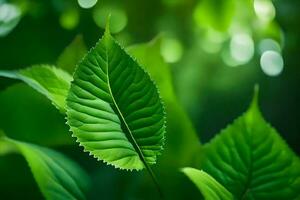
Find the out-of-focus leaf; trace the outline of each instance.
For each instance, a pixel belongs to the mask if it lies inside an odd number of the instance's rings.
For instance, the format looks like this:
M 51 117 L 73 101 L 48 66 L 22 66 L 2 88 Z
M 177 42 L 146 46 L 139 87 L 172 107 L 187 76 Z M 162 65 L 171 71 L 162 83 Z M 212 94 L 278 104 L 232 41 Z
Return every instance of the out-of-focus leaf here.
M 194 18 L 197 24 L 202 27 L 208 28 L 212 28 L 219 31 L 226 31 L 231 23 L 233 17 L 235 13 L 235 1 L 233 0 L 201 0 L 197 6 L 194 12 Z
M 209 143 L 205 147 L 205 154 L 201 168 L 212 176 L 238 199 L 300 199 L 300 160 L 288 146 L 279 135 L 263 118 L 259 110 L 257 103 L 257 91 L 253 101 L 247 112 L 236 120 L 218 135 Z
M 70 85 L 72 78 L 68 73 L 64 71 L 53 66 L 43 65 L 38 65 L 32 67 L 15 71 L 8 71 L 0 70 L 0 77 L 6 77 L 20 80 L 24 82 L 33 88 L 47 97 L 61 112 L 65 112 L 65 101 Z
M 212 177 L 210 175 L 203 171 L 192 168 L 186 167 L 188 168 L 183 168 L 182 171 L 197 187 L 199 189 L 206 200 L 232 200 L 234 199 L 231 193 L 219 183 Z
M 182 167 L 188 165 L 193 157 L 196 150 L 200 148 L 200 142 L 195 131 L 191 122 L 186 113 L 179 103 L 176 96 L 174 92 L 173 83 L 171 73 L 169 66 L 164 61 L 160 53 L 160 40 L 161 39 L 157 38 L 152 41 L 148 43 L 136 45 L 132 46 L 128 48 L 129 53 L 136 57 L 138 62 L 148 71 L 151 77 L 156 83 L 158 86 L 163 99 L 165 103 L 167 114 L 167 135 L 168 141 L 166 144 L 166 148 L 165 153 L 161 156 L 168 158 L 169 165 L 173 165 L 177 167 Z M 164 162 L 164 159 L 161 160 Z
M 13 146 L 12 148 L 12 145 L 0 139 L 0 155 L 3 155 L 7 153 L 11 152 L 15 150 Z M 3 131 L 0 129 L 0 138 L 4 137 L 5 136 Z
M 1 3 L 0 1 L 0 37 L 6 36 L 8 34 L 16 27 L 20 20 L 21 16 L 21 11 L 15 5 L 6 3 Z
M 121 169 L 134 169 L 138 170 L 145 167 L 150 170 L 148 165 L 155 164 L 158 156 L 163 148 L 165 129 L 165 115 L 163 106 L 156 87 L 148 75 L 122 48 L 109 33 L 109 27 L 107 27 L 103 38 L 89 52 L 76 69 L 67 100 L 67 119 L 72 131 L 80 144 L 87 151 L 96 158 Z
M 77 35 L 73 41 L 66 47 L 59 57 L 57 62 L 57 66 L 65 70 L 71 74 L 73 74 L 76 66 L 77 66 L 78 62 L 82 59 L 87 52 L 87 48 L 84 42 L 82 35 Z
M 19 83 L 9 87 L 5 90 L 0 92 L 0 129 L 3 129 L 8 135 L 11 138 L 23 141 L 35 143 L 48 146 L 57 146 L 73 144 L 73 140 L 68 133 L 68 128 L 63 117 L 49 102 L 44 96 L 34 90 L 33 90 L 23 83 Z
M 32 144 L 27 143 L 14 140 L 8 138 L 4 136 L 0 137 L 0 141 L 10 144 L 14 145 L 17 151 L 18 151 L 24 156 L 30 167 L 34 177 L 39 187 L 45 198 L 50 200 L 57 199 L 85 199 L 85 193 L 87 192 L 89 183 L 89 178 L 87 174 L 75 163 L 61 154 L 52 150 Z

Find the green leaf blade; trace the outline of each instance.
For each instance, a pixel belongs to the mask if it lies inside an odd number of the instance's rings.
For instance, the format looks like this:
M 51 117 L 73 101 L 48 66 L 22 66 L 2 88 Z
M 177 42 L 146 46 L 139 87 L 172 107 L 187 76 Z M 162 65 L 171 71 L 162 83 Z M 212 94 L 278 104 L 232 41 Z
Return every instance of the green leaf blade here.
M 204 171 L 195 169 L 193 168 L 187 167 L 182 169 L 182 171 L 197 187 L 199 189 L 206 200 L 233 200 L 233 197 L 231 193 L 219 183 L 212 177 Z
M 195 152 L 201 148 L 201 144 L 191 121 L 178 100 L 174 90 L 171 69 L 169 65 L 164 60 L 160 53 L 161 51 L 161 37 L 157 37 L 150 42 L 134 45 L 127 48 L 127 49 L 131 55 L 135 56 L 137 60 L 149 73 L 157 85 L 164 102 L 167 113 L 167 127 L 166 136 L 168 140 L 162 159 L 161 164 L 165 165 L 169 168 L 171 166 L 175 168 L 183 167 L 191 164 L 191 160 L 193 160 L 195 156 Z
M 65 101 L 70 85 L 72 78 L 68 73 L 64 71 L 53 66 L 45 65 L 37 65 L 32 67 L 15 71 L 4 71 L 0 70 L 0 76 L 10 78 L 21 80 L 37 91 L 46 96 L 54 105 L 57 108 L 62 112 L 65 112 Z
M 80 60 L 84 57 L 87 52 L 87 48 L 85 42 L 84 44 L 83 36 L 81 35 L 77 35 L 73 41 L 66 47 L 58 58 L 57 61 L 57 66 L 60 68 L 65 70 L 71 74 L 73 74 L 75 69 L 75 68 Z
M 147 73 L 132 59 L 110 35 L 107 30 L 105 35 L 93 49 L 88 54 L 79 65 L 74 75 L 74 81 L 72 82 L 70 92 L 67 99 L 67 110 L 68 122 L 74 135 L 82 146 L 96 158 L 113 165 L 117 168 L 126 169 L 142 169 L 146 165 L 155 163 L 157 157 L 162 149 L 164 139 L 165 125 L 164 109 L 159 96 L 157 89 Z
M 19 151 L 25 158 L 41 191 L 45 198 L 50 200 L 55 199 L 86 199 L 85 194 L 89 187 L 89 178 L 87 174 L 75 163 L 63 155 L 57 152 L 47 148 L 42 147 L 32 144 L 10 139 L 4 136 L 0 137 L 0 141 L 8 145 L 14 145 L 15 151 Z
M 256 95 L 248 111 L 224 130 L 209 143 L 205 147 L 205 157 L 202 163 L 202 168 L 210 174 L 219 182 L 223 185 L 238 199 L 300 199 L 300 163 L 299 159 L 283 140 L 274 128 L 271 127 L 263 118 L 257 106 L 257 95 Z

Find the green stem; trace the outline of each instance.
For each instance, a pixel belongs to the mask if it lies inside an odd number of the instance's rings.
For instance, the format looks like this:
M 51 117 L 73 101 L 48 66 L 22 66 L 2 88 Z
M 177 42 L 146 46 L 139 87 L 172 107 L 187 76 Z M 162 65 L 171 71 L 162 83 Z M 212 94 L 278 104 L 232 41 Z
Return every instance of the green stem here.
M 162 190 L 156 177 L 154 172 L 152 171 L 151 167 L 147 164 L 145 165 L 148 172 L 155 186 L 158 191 L 159 195 L 161 199 L 164 199 L 164 195 Z

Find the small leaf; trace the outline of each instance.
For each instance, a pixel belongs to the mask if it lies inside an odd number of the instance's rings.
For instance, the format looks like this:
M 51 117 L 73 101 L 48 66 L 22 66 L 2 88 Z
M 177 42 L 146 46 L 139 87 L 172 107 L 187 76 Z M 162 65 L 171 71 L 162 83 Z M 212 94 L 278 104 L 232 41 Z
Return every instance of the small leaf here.
M 65 110 L 65 101 L 70 85 L 72 78 L 68 73 L 60 69 L 56 68 L 52 66 L 44 65 L 39 65 L 28 68 L 15 71 L 6 71 L 0 70 L 0 77 L 6 77 L 20 80 L 26 83 L 33 88 L 44 95 L 51 100 L 54 105 L 61 111 L 64 112 Z
M 20 20 L 21 16 L 21 12 L 19 9 L 19 8 L 12 4 L 4 3 L 2 4 L 0 1 L 0 37 L 6 36 L 8 34 L 16 27 Z
M 212 177 L 210 175 L 203 171 L 192 168 L 186 167 L 188 168 L 183 168 L 182 171 L 197 187 L 199 189 L 206 200 L 233 200 L 233 197 L 231 193 L 219 183 Z
M 34 177 L 41 191 L 45 198 L 50 200 L 55 199 L 85 199 L 85 194 L 88 188 L 89 179 L 86 173 L 75 163 L 67 158 L 63 155 L 59 153 L 49 149 L 35 145 L 14 140 L 5 137 L 1 137 L 0 141 L 9 144 L 14 145 L 16 149 L 24 156 L 30 167 Z
M 82 60 L 82 59 L 87 52 L 87 48 L 84 42 L 82 35 L 77 35 L 73 41 L 72 40 L 71 44 L 66 47 L 59 57 L 57 62 L 57 66 L 62 69 L 65 70 L 71 74 L 73 74 L 75 69 L 75 68 L 80 60 Z
M 74 77 L 67 100 L 67 113 L 68 123 L 71 129 L 81 146 L 96 158 L 122 169 L 134 169 L 138 170 L 156 162 L 156 157 L 160 154 L 163 145 L 165 129 L 165 113 L 158 93 L 154 83 L 150 79 L 149 75 L 133 60 L 112 37 L 107 28 L 104 36 L 88 54 L 78 66 L 75 72 Z
M 205 147 L 205 154 L 201 168 L 214 177 L 220 183 L 225 187 L 238 199 L 300 199 L 300 160 L 288 146 L 279 135 L 276 130 L 269 125 L 263 118 L 259 110 L 257 103 L 257 91 L 254 99 L 248 111 L 236 120 L 218 135 L 209 143 Z

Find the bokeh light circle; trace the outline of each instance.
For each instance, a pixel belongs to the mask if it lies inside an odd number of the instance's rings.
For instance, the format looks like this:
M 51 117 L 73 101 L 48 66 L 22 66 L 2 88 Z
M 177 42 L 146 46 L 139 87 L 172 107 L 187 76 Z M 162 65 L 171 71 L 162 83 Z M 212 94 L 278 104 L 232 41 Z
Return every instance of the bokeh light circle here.
M 281 54 L 275 51 L 270 50 L 263 53 L 260 59 L 260 64 L 263 71 L 266 75 L 271 76 L 277 76 L 282 73 L 284 66 L 284 62 L 282 57 Z
M 252 38 L 249 34 L 243 33 L 237 33 L 232 36 L 230 43 L 230 51 L 231 57 L 239 63 L 240 65 L 245 64 L 251 60 L 254 54 L 254 43 Z
M 86 9 L 91 8 L 97 3 L 97 0 L 78 0 L 78 4 L 81 5 L 79 6 Z
M 104 28 L 105 28 L 107 21 L 109 14 L 110 16 L 110 31 L 113 33 L 117 33 L 123 30 L 126 26 L 128 21 L 126 13 L 122 9 L 115 7 L 105 6 L 101 6 L 94 10 L 93 14 L 93 18 L 95 22 L 99 27 Z
M 178 62 L 181 58 L 183 53 L 183 49 L 182 45 L 179 40 L 178 40 L 174 38 L 165 38 L 162 40 L 161 47 L 161 54 L 165 61 L 169 63 L 174 63 Z

